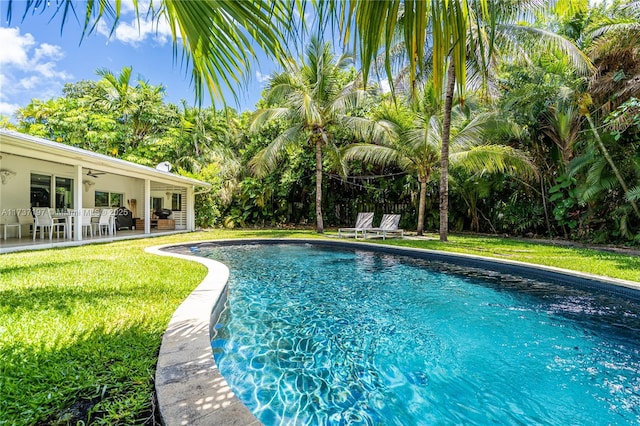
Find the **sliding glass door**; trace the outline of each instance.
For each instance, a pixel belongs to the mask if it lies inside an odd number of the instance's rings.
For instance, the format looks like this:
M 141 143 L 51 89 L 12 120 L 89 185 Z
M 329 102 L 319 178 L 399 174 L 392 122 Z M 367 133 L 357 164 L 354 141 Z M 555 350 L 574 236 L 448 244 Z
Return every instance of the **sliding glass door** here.
M 74 190 L 73 179 L 36 173 L 31 173 L 31 180 L 30 195 L 32 207 L 54 207 L 57 209 L 66 209 L 73 208 L 74 198 Z

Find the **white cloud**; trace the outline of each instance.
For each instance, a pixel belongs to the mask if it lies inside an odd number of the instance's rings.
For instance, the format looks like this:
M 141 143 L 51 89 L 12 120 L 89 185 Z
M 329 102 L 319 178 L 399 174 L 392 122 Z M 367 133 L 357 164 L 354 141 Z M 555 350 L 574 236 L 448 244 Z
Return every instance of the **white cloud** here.
M 4 102 L 0 102 L 0 114 L 4 115 L 9 116 L 13 115 L 20 107 L 20 105 L 9 103 Z
M 111 28 L 106 25 L 103 21 L 99 22 L 97 28 L 98 33 L 109 39 L 114 39 L 121 42 L 135 47 L 148 40 L 152 40 L 162 46 L 173 40 L 170 27 L 167 21 L 162 19 L 158 21 L 150 18 L 142 17 L 139 19 L 133 18 L 127 22 L 121 21 L 111 35 Z
M 60 46 L 44 43 L 35 49 L 35 54 L 33 60 L 36 62 L 40 62 L 40 60 L 45 59 L 59 60 L 64 57 L 64 53 Z
M 46 99 L 58 93 L 64 82 L 72 79 L 72 75 L 58 68 L 58 63 L 64 56 L 64 52 L 60 46 L 44 43 L 38 43 L 30 33 L 21 34 L 19 28 L 0 28 L 0 65 L 0 112 L 4 114 L 11 114 L 19 107 L 18 102 L 27 102 L 31 98 Z
M 256 71 L 255 74 L 256 78 L 259 83 L 264 83 L 269 81 L 270 80 L 270 76 L 266 74 L 261 73 L 260 71 Z
M 39 77 L 34 75 L 26 78 L 19 79 L 17 83 L 18 87 L 24 90 L 32 90 L 38 86 L 40 79 Z
M 0 28 L 0 46 L 3 46 L 0 50 L 0 64 L 5 65 L 12 65 L 20 67 L 26 67 L 28 63 L 27 51 L 35 44 L 35 40 L 31 34 L 20 35 L 20 30 L 17 28 Z

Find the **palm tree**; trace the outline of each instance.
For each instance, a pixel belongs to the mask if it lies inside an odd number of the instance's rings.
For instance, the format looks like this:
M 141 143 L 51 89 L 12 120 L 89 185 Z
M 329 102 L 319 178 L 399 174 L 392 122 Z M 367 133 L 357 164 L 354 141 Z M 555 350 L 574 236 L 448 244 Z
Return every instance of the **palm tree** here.
M 118 75 L 105 68 L 97 70 L 97 74 L 103 78 L 98 85 L 102 90 L 95 93 L 90 101 L 104 110 L 117 112 L 119 116 L 118 120 L 131 129 L 128 138 L 122 144 L 121 150 L 135 148 L 139 146 L 166 124 L 158 120 L 164 115 L 159 113 L 158 109 L 163 107 L 164 87 L 151 85 L 139 78 L 134 87 L 131 81 L 132 67 L 123 67 Z
M 574 146 L 577 141 L 580 134 L 582 120 L 577 106 L 571 100 L 565 99 L 558 99 L 547 111 L 542 114 L 542 120 L 541 127 L 542 131 L 557 147 L 560 153 L 562 164 L 562 170 L 566 171 L 567 166 L 574 156 Z
M 466 81 L 466 65 L 468 53 L 468 44 L 479 47 L 484 53 L 485 45 L 480 38 L 475 38 L 474 35 L 484 33 L 482 29 L 488 9 L 488 2 L 484 0 L 453 0 L 446 2 L 435 0 L 428 2 L 421 0 L 378 2 L 372 2 L 365 0 L 356 0 L 351 3 L 350 12 L 354 17 L 360 36 L 361 54 L 365 79 L 372 62 L 377 57 L 380 46 L 384 45 L 385 51 L 390 52 L 399 15 L 403 14 L 404 36 L 404 43 L 409 64 L 410 93 L 415 96 L 417 79 L 424 69 L 425 61 L 425 47 L 429 44 L 432 49 L 432 76 L 435 93 L 441 93 L 445 80 L 447 84 L 444 97 L 442 134 L 440 164 L 441 177 L 440 182 L 440 240 L 446 242 L 448 231 L 448 179 L 450 128 L 454 91 L 457 82 L 459 94 L 463 98 Z M 385 60 L 388 77 L 391 81 L 391 56 L 386 55 Z M 470 31 L 469 23 L 475 23 L 478 31 Z M 485 64 L 488 55 L 482 54 L 480 63 Z M 475 19 L 473 5 L 477 5 L 478 19 Z
M 605 115 L 632 97 L 640 98 L 640 1 L 621 1 L 612 3 L 604 2 L 592 9 L 582 35 L 584 49 L 594 64 L 595 68 L 589 81 L 589 91 L 595 103 Z
M 265 95 L 267 105 L 280 105 L 257 110 L 249 130 L 256 132 L 266 123 L 273 119 L 283 119 L 289 126 L 266 147 L 253 158 L 250 165 L 257 175 L 264 175 L 276 166 L 278 160 L 288 147 L 302 143 L 315 151 L 316 192 L 315 196 L 316 228 L 318 233 L 323 233 L 322 200 L 323 150 L 330 149 L 334 154 L 338 151 L 334 143 L 334 131 L 337 125 L 352 132 L 355 137 L 360 139 L 373 129 L 370 120 L 346 114 L 361 105 L 369 98 L 365 91 L 357 87 L 354 82 L 344 82 L 344 70 L 351 62 L 351 58 L 344 55 L 338 58 L 333 55 L 329 43 L 323 43 L 313 36 L 307 49 L 305 61 L 301 66 L 291 60 L 283 72 L 275 75 L 271 79 Z
M 596 66 L 591 77 L 589 87 L 591 93 L 582 96 L 578 103 L 581 111 L 588 123 L 599 148 L 616 178 L 637 217 L 640 218 L 640 209 L 636 202 L 636 197 L 629 195 L 630 191 L 622 174 L 602 140 L 590 110 L 594 97 L 599 110 L 606 114 L 631 98 L 640 96 L 640 1 L 629 1 L 599 6 L 605 10 L 599 12 L 605 15 L 595 19 L 585 29 L 585 49 Z
M 406 120 L 407 110 L 392 104 L 383 109 L 381 124 L 387 131 L 387 138 L 381 139 L 379 144 L 353 144 L 345 149 L 345 160 L 356 159 L 382 165 L 394 164 L 406 171 L 416 175 L 420 184 L 420 190 L 417 235 L 423 235 L 427 185 L 432 179 L 440 164 L 441 146 L 443 142 L 443 119 L 437 114 L 430 114 L 424 111 L 414 114 L 413 120 Z M 504 145 L 485 144 L 483 134 L 485 129 L 495 123 L 491 114 L 487 113 L 478 114 L 471 118 L 459 106 L 452 109 L 451 129 L 452 129 L 450 162 L 452 167 L 462 167 L 469 173 L 484 173 L 507 172 L 529 177 L 536 174 L 535 167 L 523 152 Z
M 178 166 L 190 172 L 198 173 L 202 167 L 206 165 L 206 161 L 214 146 L 212 138 L 214 131 L 215 112 L 210 109 L 203 109 L 196 107 L 190 107 L 185 101 L 181 101 L 183 109 L 180 118 L 180 123 L 178 127 L 170 130 L 173 134 L 176 146 L 174 156 L 174 160 Z
M 386 130 L 386 137 L 380 140 L 378 144 L 364 143 L 351 145 L 346 148 L 344 156 L 346 160 L 358 159 L 368 163 L 384 165 L 394 164 L 411 174 L 416 175 L 420 185 L 419 206 L 417 230 L 417 235 L 423 235 L 427 185 L 430 180 L 439 160 L 441 129 L 437 116 L 422 112 L 416 113 L 403 106 L 391 103 L 382 105 L 381 111 L 378 113 L 379 125 Z
M 584 70 L 588 68 L 586 57 L 570 42 L 550 32 L 528 26 L 513 24 L 521 19 L 523 10 L 529 12 L 544 6 L 541 2 L 523 1 L 512 3 L 497 2 L 492 4 L 486 0 L 452 0 L 445 2 L 438 0 L 395 0 L 384 2 L 373 2 L 366 0 L 349 1 L 348 16 L 353 16 L 359 33 L 360 50 L 365 80 L 371 64 L 377 57 L 380 47 L 384 47 L 386 53 L 390 51 L 399 22 L 404 26 L 404 42 L 409 68 L 410 92 L 415 95 L 417 88 L 416 82 L 423 73 L 425 66 L 425 47 L 432 49 L 431 70 L 435 93 L 444 93 L 442 139 L 440 173 L 440 241 L 446 241 L 448 232 L 448 178 L 451 113 L 455 88 L 463 101 L 467 79 L 467 66 L 470 61 L 475 63 L 477 77 L 484 79 L 489 76 L 489 70 L 496 65 L 498 41 L 515 56 L 526 50 L 518 48 L 521 34 L 533 35 L 535 39 L 569 54 L 573 62 Z M 391 55 L 385 54 L 385 66 L 391 81 Z

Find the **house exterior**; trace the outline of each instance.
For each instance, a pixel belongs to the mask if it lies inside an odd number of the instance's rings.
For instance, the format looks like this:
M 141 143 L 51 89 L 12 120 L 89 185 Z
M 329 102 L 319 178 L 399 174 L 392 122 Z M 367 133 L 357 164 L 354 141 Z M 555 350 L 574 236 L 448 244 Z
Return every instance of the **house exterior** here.
M 31 207 L 45 207 L 77 213 L 83 209 L 125 208 L 130 211 L 134 219 L 132 223 L 138 233 L 150 234 L 154 228 L 189 231 L 195 230 L 195 194 L 211 190 L 208 183 L 170 173 L 166 164 L 161 164 L 156 168 L 147 167 L 75 147 L 0 128 L 0 223 L 17 223 L 18 215 L 28 212 Z M 155 212 L 163 208 L 166 214 L 171 213 L 169 220 L 159 222 Z M 17 226 L 4 228 L 10 239 L 18 236 Z M 83 232 L 73 232 L 70 238 L 80 242 L 83 238 Z

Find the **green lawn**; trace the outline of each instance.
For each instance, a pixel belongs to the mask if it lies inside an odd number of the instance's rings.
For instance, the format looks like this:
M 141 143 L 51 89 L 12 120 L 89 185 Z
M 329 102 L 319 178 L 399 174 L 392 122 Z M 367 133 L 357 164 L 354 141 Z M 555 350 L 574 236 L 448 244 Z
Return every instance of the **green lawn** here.
M 162 334 L 174 310 L 206 274 L 204 267 L 196 263 L 145 254 L 144 248 L 152 245 L 223 238 L 262 237 L 277 238 L 318 238 L 315 233 L 308 231 L 213 231 L 86 246 L 0 255 L 0 425 L 41 424 L 136 424 L 153 422 L 153 384 L 154 368 Z M 561 267 L 640 282 L 640 258 L 593 250 L 567 248 L 488 237 L 452 237 L 448 244 L 442 244 L 434 240 L 387 240 L 388 244 L 471 253 Z

